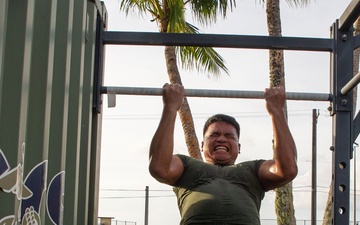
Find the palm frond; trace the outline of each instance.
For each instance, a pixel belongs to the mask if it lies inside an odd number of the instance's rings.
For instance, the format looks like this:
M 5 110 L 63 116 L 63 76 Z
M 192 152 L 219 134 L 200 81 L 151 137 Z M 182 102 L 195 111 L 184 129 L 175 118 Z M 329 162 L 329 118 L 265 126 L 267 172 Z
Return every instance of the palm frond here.
M 287 4 L 291 7 L 304 7 L 308 5 L 309 3 L 310 5 L 311 0 L 285 0 Z M 259 1 L 260 4 L 265 4 L 266 0 L 256 0 L 254 1 Z
M 144 9 L 144 5 L 140 4 L 140 1 L 136 0 L 124 0 L 120 1 L 120 10 L 124 12 L 125 12 L 126 16 L 128 16 L 130 12 L 137 14 L 141 14 L 140 15 L 144 12 L 143 7 Z
M 170 13 L 169 20 L 168 28 L 168 32 L 177 33 L 183 33 L 183 30 L 186 29 L 186 23 L 185 12 L 185 8 L 182 1 L 173 1 L 171 5 L 168 5 Z M 168 4 L 170 4 L 169 1 Z
M 224 60 L 213 48 L 209 47 L 185 46 L 177 46 L 176 49 L 177 58 L 179 61 L 183 69 L 190 70 L 195 69 L 199 72 L 207 72 L 215 77 L 219 77 L 223 71 L 227 74 L 229 73 Z M 178 33 L 199 34 L 199 29 L 195 26 L 189 23 L 186 23 L 186 26 L 182 27 L 182 31 Z
M 125 12 L 126 16 L 128 16 L 130 12 L 133 13 L 138 14 L 142 16 L 148 12 L 155 18 L 162 14 L 161 6 L 158 0 L 121 0 L 120 3 L 120 10 L 124 12 Z
M 183 30 L 182 33 L 197 34 L 201 33 L 199 32 L 199 28 L 198 28 L 195 26 L 191 24 L 186 22 L 186 25 Z
M 205 25 L 216 23 L 218 17 L 220 16 L 224 18 L 226 18 L 228 10 L 231 10 L 236 7 L 236 3 L 235 0 L 190 0 L 186 3 L 189 3 L 192 9 L 192 12 L 194 16 L 194 18 L 202 24 Z
M 158 0 L 120 0 L 120 10 L 124 11 L 128 15 L 131 11 L 141 15 L 149 13 L 160 22 L 164 19 L 168 19 L 167 32 L 178 33 L 186 33 L 197 34 L 199 33 L 199 29 L 191 24 L 186 22 L 185 15 L 185 4 L 187 3 L 180 0 L 164 0 L 161 2 Z M 176 47 L 176 51 L 181 64 L 184 69 L 196 69 L 200 72 L 206 72 L 215 76 L 216 77 L 220 76 L 222 71 L 229 75 L 227 67 L 225 65 L 224 60 L 213 48 L 205 47 L 182 46 L 180 47 Z M 209 20 L 216 21 L 217 14 L 219 13 L 225 17 L 228 7 L 232 8 L 234 4 L 234 0 L 221 0 L 217 1 L 213 0 L 189 0 L 189 2 L 195 1 L 194 2 L 198 10 L 202 10 L 202 12 L 198 12 L 199 18 L 204 23 Z
M 312 0 L 286 0 L 287 4 L 291 7 L 304 7 L 308 5 L 311 1 Z
M 176 47 L 176 51 L 179 58 L 181 62 L 182 68 L 187 70 L 191 70 L 195 68 L 199 72 L 207 72 L 215 77 L 219 77 L 221 74 L 221 72 L 225 72 L 226 74 L 230 74 L 226 66 L 223 58 L 212 48 L 208 47 L 186 46 L 179 46 L 181 47 Z

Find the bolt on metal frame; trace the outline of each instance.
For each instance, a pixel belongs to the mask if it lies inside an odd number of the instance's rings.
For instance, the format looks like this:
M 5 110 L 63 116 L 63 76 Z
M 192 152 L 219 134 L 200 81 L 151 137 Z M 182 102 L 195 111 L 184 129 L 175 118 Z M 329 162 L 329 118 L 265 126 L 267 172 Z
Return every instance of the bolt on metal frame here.
M 100 95 L 105 94 L 113 97 L 117 94 L 134 95 L 161 95 L 162 89 L 158 88 L 122 87 L 108 87 L 102 86 L 103 76 L 104 45 L 154 45 L 163 46 L 167 45 L 178 46 L 188 46 L 237 48 L 270 49 L 312 51 L 329 52 L 331 60 L 330 85 L 331 94 L 313 93 L 287 93 L 288 100 L 329 101 L 331 105 L 329 109 L 333 126 L 332 155 L 332 185 L 333 189 L 332 208 L 332 224 L 338 225 L 343 224 L 349 224 L 350 200 L 350 160 L 352 156 L 353 144 L 360 132 L 360 116 L 358 112 L 354 120 L 353 103 L 353 89 L 360 81 L 360 73 L 353 77 L 353 50 L 360 47 L 360 36 L 353 37 L 353 24 L 360 14 L 360 0 L 352 0 L 342 15 L 331 27 L 331 35 L 330 39 L 320 38 L 278 37 L 262 36 L 240 35 L 189 34 L 134 32 L 106 31 L 105 22 L 100 20 L 99 24 L 96 60 L 97 64 L 94 91 L 94 109 L 100 113 L 102 101 Z M 186 89 L 185 96 L 233 98 L 263 98 L 262 92 L 252 91 L 206 90 Z

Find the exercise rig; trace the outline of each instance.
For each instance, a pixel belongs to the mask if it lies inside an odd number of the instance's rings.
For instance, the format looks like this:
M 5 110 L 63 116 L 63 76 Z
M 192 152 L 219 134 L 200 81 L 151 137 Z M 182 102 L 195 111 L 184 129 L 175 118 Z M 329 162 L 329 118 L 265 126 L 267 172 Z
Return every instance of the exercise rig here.
M 358 112 L 354 119 L 353 99 L 353 89 L 360 81 L 360 72 L 353 76 L 353 51 L 360 46 L 360 36 L 353 37 L 353 24 L 360 15 L 360 0 L 352 0 L 339 19 L 335 21 L 331 27 L 330 38 L 273 37 L 267 36 L 196 34 L 159 33 L 141 32 L 128 32 L 106 31 L 106 22 L 102 18 L 98 18 L 96 59 L 96 72 L 94 96 L 94 106 L 96 111 L 101 112 L 101 94 L 108 94 L 110 105 L 114 106 L 115 95 L 161 95 L 162 88 L 112 87 L 102 86 L 103 78 L 104 45 L 121 45 L 188 46 L 211 47 L 267 49 L 313 51 L 329 52 L 331 57 L 330 94 L 310 93 L 286 93 L 288 100 L 325 101 L 330 101 L 329 113 L 332 117 L 333 137 L 331 149 L 332 153 L 332 224 L 339 225 L 349 224 L 350 200 L 350 160 L 353 154 L 353 145 L 360 131 L 360 116 Z M 264 98 L 263 92 L 257 91 L 206 90 L 188 89 L 184 91 L 186 97 L 245 98 Z

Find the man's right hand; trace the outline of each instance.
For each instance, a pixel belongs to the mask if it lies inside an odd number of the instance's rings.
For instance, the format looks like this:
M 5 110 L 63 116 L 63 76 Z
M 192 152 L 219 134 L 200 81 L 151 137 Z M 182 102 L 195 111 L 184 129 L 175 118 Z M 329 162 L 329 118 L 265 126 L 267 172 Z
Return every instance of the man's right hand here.
M 184 98 L 184 87 L 179 84 L 164 84 L 163 89 L 163 103 L 164 105 L 162 114 L 159 125 L 155 133 L 150 146 L 149 157 L 150 161 L 149 166 L 149 170 L 152 176 L 160 182 L 172 185 L 181 177 L 184 169 L 182 162 L 178 157 L 173 155 L 174 147 L 174 130 L 177 113 L 183 102 Z
M 163 87 L 163 93 L 162 91 L 164 107 L 169 107 L 177 111 L 181 106 L 183 102 L 184 98 L 184 88 L 182 85 L 178 84 L 171 84 L 165 83 Z

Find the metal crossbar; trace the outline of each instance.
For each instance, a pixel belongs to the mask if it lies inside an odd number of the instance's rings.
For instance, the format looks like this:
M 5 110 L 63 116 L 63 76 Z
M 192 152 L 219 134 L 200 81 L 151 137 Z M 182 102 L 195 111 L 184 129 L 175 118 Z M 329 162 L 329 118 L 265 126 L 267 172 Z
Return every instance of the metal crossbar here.
M 260 99 L 264 98 L 264 91 L 230 90 L 222 90 L 200 89 L 185 89 L 185 96 L 190 97 L 198 97 L 221 98 L 241 98 Z M 104 86 L 100 89 L 103 94 L 108 93 L 106 94 L 137 95 L 151 95 L 158 96 L 162 95 L 162 88 L 156 88 L 134 87 L 108 87 Z M 331 101 L 332 99 L 331 94 L 319 93 L 310 93 L 290 92 L 286 92 L 287 100 L 319 101 Z
M 198 34 L 170 33 L 135 32 L 106 31 L 103 34 L 103 43 L 109 45 L 141 45 L 162 46 L 166 45 L 175 46 L 188 46 L 211 47 L 236 48 L 265 49 L 299 50 L 306 51 L 329 52 L 333 52 L 334 43 L 332 39 L 324 38 L 287 37 L 243 35 Z
M 349 92 L 355 87 L 356 87 L 358 83 L 359 85 L 360 79 L 360 72 L 359 72 L 341 89 L 341 93 L 342 95 L 346 95 Z

